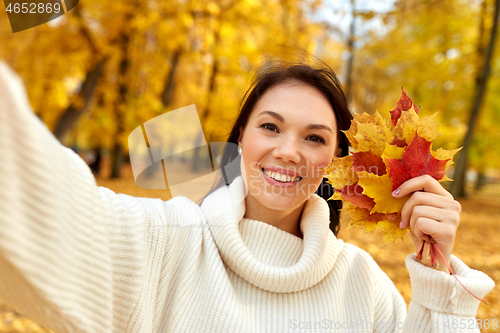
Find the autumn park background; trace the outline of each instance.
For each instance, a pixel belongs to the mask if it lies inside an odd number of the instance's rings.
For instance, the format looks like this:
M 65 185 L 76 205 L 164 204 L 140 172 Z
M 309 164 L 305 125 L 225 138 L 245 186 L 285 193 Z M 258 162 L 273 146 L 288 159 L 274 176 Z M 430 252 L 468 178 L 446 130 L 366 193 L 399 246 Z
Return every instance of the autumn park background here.
M 0 4 L 0 59 L 9 64 L 23 79 L 34 112 L 63 144 L 76 150 L 90 163 L 100 157 L 99 163 L 92 163 L 98 184 L 119 192 L 138 196 L 170 198 L 169 191 L 142 189 L 134 183 L 128 155 L 127 138 L 131 131 L 144 122 L 168 111 L 192 104 L 196 105 L 207 142 L 225 141 L 236 115 L 239 103 L 257 66 L 276 56 L 289 57 L 288 50 L 304 50 L 324 61 L 338 73 L 354 112 L 381 113 L 387 118 L 401 96 L 401 86 L 420 108 L 420 114 L 426 116 L 438 112 L 437 121 L 444 132 L 434 143 L 433 148 L 453 149 L 464 145 L 449 176 L 456 181 L 445 185 L 461 202 L 463 209 L 454 254 L 471 267 L 487 273 L 498 284 L 486 298 L 490 305 L 479 305 L 478 319 L 500 319 L 500 255 L 498 244 L 500 217 L 500 50 L 497 31 L 500 0 L 219 0 L 125 0 L 117 1 L 81 0 L 74 9 L 58 19 L 28 30 L 12 33 L 4 6 Z M 403 258 L 413 251 L 410 238 L 382 247 L 381 234 L 368 234 L 356 229 L 345 230 L 348 220 L 344 215 L 340 237 L 368 251 L 394 282 L 408 304 L 411 299 L 410 282 Z M 48 332 L 0 300 L 0 332 Z

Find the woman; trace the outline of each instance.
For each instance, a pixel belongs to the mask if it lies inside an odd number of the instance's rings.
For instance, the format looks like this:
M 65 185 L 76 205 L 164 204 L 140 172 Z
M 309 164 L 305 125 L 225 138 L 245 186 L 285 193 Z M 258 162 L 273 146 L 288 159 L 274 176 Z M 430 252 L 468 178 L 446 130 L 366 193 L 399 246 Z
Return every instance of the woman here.
M 68 149 L 63 148 L 30 111 L 20 81 L 2 64 L 0 70 L 0 91 L 5 92 L 0 100 L 0 145 L 3 160 L 0 166 L 0 297 L 41 324 L 58 332 L 207 332 L 252 332 L 325 331 L 363 332 L 405 331 L 410 332 L 447 331 L 452 319 L 465 320 L 471 328 L 479 302 L 466 293 L 448 274 L 427 267 L 411 254 L 406 259 L 414 295 L 407 315 L 404 300 L 389 279 L 367 253 L 337 238 L 329 229 L 329 223 L 338 224 L 337 209 L 314 193 L 322 181 L 321 167 L 326 166 L 333 156 L 346 154 L 346 142 L 340 130 L 348 128 L 350 119 L 343 94 L 334 73 L 328 68 L 317 70 L 304 65 L 272 67 L 259 77 L 249 93 L 229 140 L 239 145 L 241 175 L 227 173 L 228 185 L 223 184 L 207 196 L 200 206 L 181 196 L 165 202 L 158 199 L 135 198 L 97 187 L 90 171 L 83 161 Z M 437 241 L 456 273 L 474 294 L 481 298 L 494 287 L 493 281 L 483 273 L 470 269 L 451 253 L 458 223 L 459 205 L 432 178 L 421 177 L 405 182 L 394 195 L 401 196 L 416 192 L 404 207 L 402 226 L 413 229 L 416 248 L 428 234 Z M 235 158 L 228 149 L 224 161 Z

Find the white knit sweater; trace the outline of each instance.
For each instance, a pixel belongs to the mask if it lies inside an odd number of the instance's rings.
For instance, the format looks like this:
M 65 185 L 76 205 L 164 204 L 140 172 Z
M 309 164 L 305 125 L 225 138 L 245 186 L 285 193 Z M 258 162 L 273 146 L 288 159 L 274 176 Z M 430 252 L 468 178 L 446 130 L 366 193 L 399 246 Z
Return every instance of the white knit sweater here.
M 406 260 L 412 284 L 413 298 L 407 315 L 405 302 L 391 281 L 366 252 L 335 237 L 328 227 L 328 205 L 315 194 L 306 202 L 300 225 L 304 238 L 300 238 L 262 222 L 243 218 L 245 211 L 242 178 L 236 178 L 230 186 L 221 188 L 207 197 L 201 207 L 181 196 L 165 202 L 158 199 L 135 198 L 98 187 L 86 164 L 74 153 L 61 145 L 31 112 L 20 80 L 0 62 L 0 297 L 39 323 L 58 332 L 390 332 L 406 327 L 406 332 L 428 332 L 437 326 L 436 332 L 456 332 L 451 326 L 451 320 L 466 320 L 468 327 L 476 315 L 479 302 L 466 293 L 450 275 L 421 265 L 412 253 Z M 469 268 L 456 257 L 452 257 L 451 265 L 464 284 L 477 296 L 484 297 L 494 286 L 493 281 L 483 273 Z

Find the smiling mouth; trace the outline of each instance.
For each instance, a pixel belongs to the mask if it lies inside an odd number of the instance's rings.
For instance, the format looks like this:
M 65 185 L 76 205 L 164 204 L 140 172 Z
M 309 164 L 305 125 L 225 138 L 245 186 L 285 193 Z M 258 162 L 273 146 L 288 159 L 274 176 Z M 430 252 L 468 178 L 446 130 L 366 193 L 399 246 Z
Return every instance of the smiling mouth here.
M 269 177 L 279 182 L 283 183 L 287 183 L 298 182 L 303 179 L 302 177 L 298 176 L 296 177 L 278 173 L 273 171 L 266 170 L 262 167 L 262 172 Z

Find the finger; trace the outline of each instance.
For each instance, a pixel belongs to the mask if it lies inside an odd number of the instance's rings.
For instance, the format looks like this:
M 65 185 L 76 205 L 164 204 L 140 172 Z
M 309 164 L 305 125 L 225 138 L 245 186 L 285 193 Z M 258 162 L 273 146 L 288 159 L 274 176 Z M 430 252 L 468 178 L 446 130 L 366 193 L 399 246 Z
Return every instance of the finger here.
M 411 229 L 414 233 L 419 239 L 428 241 L 430 235 L 439 245 L 447 243 L 453 242 L 456 232 L 456 228 L 452 225 L 445 223 L 441 223 L 431 218 L 420 216 L 415 219 L 411 224 Z
M 393 196 L 400 198 L 405 196 L 413 192 L 419 191 L 423 191 L 432 193 L 440 195 L 448 198 L 453 199 L 452 195 L 442 187 L 440 183 L 429 175 L 423 175 L 409 180 L 400 185 L 393 193 Z
M 443 209 L 427 206 L 418 205 L 413 207 L 409 220 L 407 222 L 403 221 L 403 227 L 410 226 L 410 228 L 413 228 L 415 221 L 419 218 L 424 218 L 431 219 L 435 221 L 440 223 L 444 221 L 447 217 L 446 211 L 442 210 Z
M 426 192 L 416 192 L 411 195 L 409 200 L 403 205 L 401 212 L 401 219 L 404 225 L 408 225 L 408 222 L 412 213 L 413 208 L 416 206 L 426 206 L 439 208 L 444 209 L 448 209 L 452 211 L 458 211 L 460 214 L 460 209 L 456 206 L 454 201 L 437 194 Z
M 424 217 L 417 217 L 413 222 L 410 227 L 415 236 L 419 239 L 423 241 L 429 241 L 430 239 L 428 234 L 420 229 L 421 224 L 436 223 L 434 220 Z

